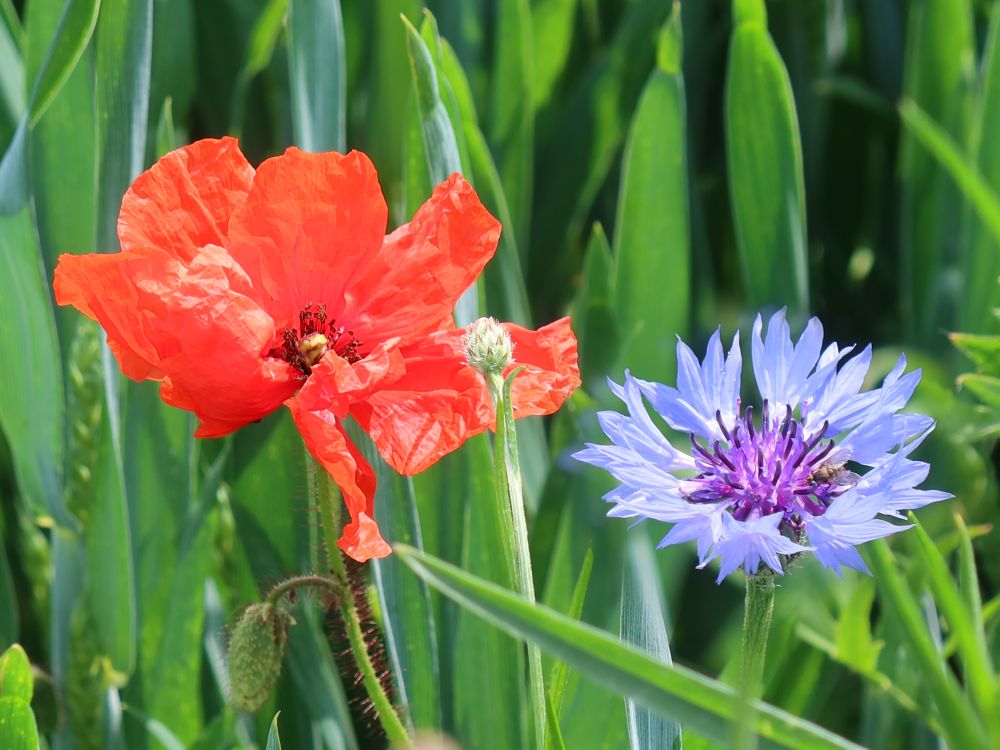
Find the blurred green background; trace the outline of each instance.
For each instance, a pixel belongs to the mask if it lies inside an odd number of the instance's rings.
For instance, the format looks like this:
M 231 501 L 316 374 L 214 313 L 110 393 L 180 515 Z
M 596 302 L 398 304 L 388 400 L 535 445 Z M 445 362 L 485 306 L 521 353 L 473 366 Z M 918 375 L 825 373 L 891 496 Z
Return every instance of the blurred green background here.
M 317 602 L 301 600 L 279 689 L 258 717 L 239 716 L 226 706 L 225 642 L 237 612 L 271 583 L 317 566 L 318 546 L 300 437 L 283 411 L 224 440 L 194 441 L 192 417 L 160 403 L 154 384 L 123 381 L 95 329 L 74 311 L 53 308 L 49 282 L 59 252 L 117 251 L 115 224 L 121 195 L 134 177 L 167 150 L 202 137 L 235 134 L 253 164 L 294 144 L 309 150 L 362 148 L 378 167 L 393 226 L 406 221 L 438 181 L 460 168 L 505 226 L 499 249 L 477 288 L 476 310 L 459 310 L 537 326 L 569 312 L 580 341 L 584 387 L 556 417 L 519 424 L 538 599 L 566 613 L 590 552 L 594 561 L 581 619 L 617 634 L 636 606 L 658 614 L 666 634 L 654 652 L 712 675 L 729 674 L 738 648 L 742 594 L 738 579 L 717 586 L 689 549 L 648 552 L 665 530 L 603 518 L 610 479 L 567 458 L 586 439 L 600 439 L 594 409 L 616 407 L 603 380 L 628 368 L 642 377 L 672 383 L 677 334 L 700 350 L 715 327 L 747 332 L 754 315 L 785 305 L 798 326 L 815 313 L 831 341 L 877 345 L 873 377 L 884 374 L 902 348 L 925 375 L 911 408 L 933 415 L 940 425 L 919 455 L 934 466 L 926 486 L 953 492 L 957 500 L 921 511 L 922 523 L 947 561 L 957 552 L 962 600 L 987 654 L 1000 653 L 1000 552 L 994 444 L 1000 429 L 1000 356 L 995 338 L 1000 262 L 1000 61 L 996 49 L 1000 3 L 978 0 L 687 0 L 674 8 L 664 0 L 443 0 L 426 3 L 391 0 L 0 0 L 0 539 L 0 649 L 19 641 L 37 668 L 34 713 L 51 748 L 262 747 L 276 709 L 285 747 L 376 748 L 353 723 Z M 915 634 L 876 580 L 851 574 L 842 582 L 810 560 L 781 580 L 764 699 L 869 747 L 938 748 L 942 696 L 915 655 Z M 370 566 L 403 713 L 416 729 L 441 729 L 470 749 L 527 747 L 523 654 L 516 642 L 427 589 L 394 557 Z M 412 481 L 392 474 L 364 444 L 380 475 L 377 515 L 388 540 L 409 542 L 489 580 L 499 577 L 488 437 L 482 436 Z M 567 748 L 656 747 L 651 738 L 629 737 L 622 698 L 571 669 L 558 715 Z M 964 683 L 950 616 L 939 616 L 930 567 L 912 539 L 900 537 L 891 546 L 943 670 Z M 966 358 L 948 341 L 953 330 L 982 336 L 963 340 Z

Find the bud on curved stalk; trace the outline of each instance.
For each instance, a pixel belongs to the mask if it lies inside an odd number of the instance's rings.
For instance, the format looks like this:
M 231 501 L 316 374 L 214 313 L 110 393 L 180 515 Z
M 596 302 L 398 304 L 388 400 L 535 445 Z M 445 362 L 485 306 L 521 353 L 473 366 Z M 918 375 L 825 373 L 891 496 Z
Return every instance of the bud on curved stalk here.
M 293 617 L 269 601 L 249 606 L 239 620 L 230 643 L 228 658 L 233 704 L 240 710 L 251 712 L 258 710 L 267 699 L 279 676 L 288 636 L 288 626 L 294 623 Z

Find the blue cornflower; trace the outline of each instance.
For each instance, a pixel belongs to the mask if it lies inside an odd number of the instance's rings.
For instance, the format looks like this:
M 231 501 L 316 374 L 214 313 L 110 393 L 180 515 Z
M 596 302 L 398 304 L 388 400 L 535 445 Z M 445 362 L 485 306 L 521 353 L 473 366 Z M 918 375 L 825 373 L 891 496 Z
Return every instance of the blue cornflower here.
M 860 389 L 871 362 L 871 346 L 850 357 L 855 347 L 840 348 L 834 343 L 822 349 L 823 333 L 819 319 L 812 318 L 794 345 L 783 309 L 770 319 L 765 340 L 759 314 L 754 322 L 751 344 L 754 375 L 762 400 L 759 416 L 739 397 L 742 361 L 738 331 L 726 357 L 717 330 L 701 363 L 687 345 L 677 340 L 677 388 L 635 378 L 626 370 L 623 386 L 609 381 L 613 393 L 626 404 L 628 415 L 605 410 L 597 417 L 612 445 L 590 444 L 573 457 L 609 471 L 621 484 L 604 497 L 614 505 L 608 516 L 659 520 L 673 525 L 659 547 L 696 540 L 700 566 L 721 557 L 720 580 L 739 567 L 755 575 L 761 563 L 781 575 L 782 558 L 808 552 L 842 576 L 841 565 L 868 572 L 856 546 L 910 527 L 885 520 L 949 497 L 949 493 L 915 489 L 928 475 L 929 464 L 908 458 L 935 426 L 928 415 L 901 413 L 920 379 L 920 370 L 904 373 L 906 361 L 902 354 L 879 388 L 862 393 Z M 673 430 L 689 434 L 690 451 L 683 451 L 671 444 L 649 416 L 646 400 Z

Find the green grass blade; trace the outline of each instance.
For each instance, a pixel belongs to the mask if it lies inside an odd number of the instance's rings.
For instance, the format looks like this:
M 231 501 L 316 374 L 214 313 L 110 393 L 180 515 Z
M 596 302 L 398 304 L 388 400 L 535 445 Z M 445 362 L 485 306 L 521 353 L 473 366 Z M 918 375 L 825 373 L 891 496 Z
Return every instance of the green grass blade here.
M 949 326 L 947 290 L 941 283 L 945 264 L 958 236 L 955 228 L 959 218 L 959 196 L 908 122 L 899 144 L 901 300 L 906 333 L 913 340 L 924 342 L 939 337 L 939 329 Z M 913 100 L 933 120 L 941 124 L 952 139 L 967 148 L 972 111 L 972 89 L 975 77 L 976 41 L 971 0 L 922 0 L 912 4 L 907 15 L 907 40 L 904 67 L 903 96 Z
M 984 729 L 940 655 L 925 621 L 921 607 L 898 568 L 887 545 L 880 541 L 868 545 L 868 562 L 878 584 L 884 605 L 890 608 L 902 627 L 912 657 L 918 666 L 937 707 L 945 739 L 952 747 L 984 747 L 988 746 Z
M 93 51 L 88 49 L 51 102 L 48 108 L 33 129 L 29 145 L 31 177 L 39 235 L 47 269 L 54 268 L 58 254 L 66 252 L 92 252 L 96 247 L 96 209 L 97 194 L 96 125 L 92 63 Z M 32 0 L 27 21 L 27 68 L 33 78 L 44 65 L 49 48 L 63 18 L 64 0 Z M 60 316 L 60 332 L 66 335 L 71 327 L 62 324 L 72 317 L 75 322 L 76 311 Z M 68 350 L 68 339 L 62 339 Z
M 582 280 L 571 310 L 571 314 L 579 342 L 580 364 L 583 381 L 592 390 L 602 390 L 604 378 L 616 369 L 615 363 L 619 358 L 621 336 L 619 332 L 618 315 L 613 302 L 615 298 L 614 283 L 617 274 L 609 243 L 603 229 L 599 223 L 595 223 L 584 256 Z
M 4 534 L 0 533 L 0 649 L 6 648 L 17 640 L 18 635 L 19 609 L 11 572 L 3 542 Z
M 344 151 L 346 147 L 346 126 L 345 109 L 346 87 L 346 65 L 344 55 L 344 35 L 340 0 L 290 0 L 288 14 L 288 51 L 293 134 L 296 144 L 306 151 Z
M 572 597 L 567 615 L 575 621 L 579 621 L 583 611 L 583 606 L 593 567 L 593 551 L 588 549 L 573 591 Z M 555 719 L 557 720 L 561 712 L 569 678 L 569 666 L 566 662 L 558 661 L 553 665 L 548 682 L 548 692 L 552 708 L 556 713 Z M 550 723 L 554 717 L 549 716 Z
M 65 509 L 62 488 L 64 441 L 64 400 L 59 348 L 45 274 L 42 268 L 38 241 L 28 205 L 12 215 L 0 215 L 0 425 L 7 436 L 20 493 L 36 513 L 49 515 L 62 525 L 75 525 Z
M 280 715 L 280 710 L 274 717 L 271 723 L 267 739 L 265 750 L 281 750 L 281 743 L 278 728 L 278 718 Z
M 959 303 L 959 325 L 961 329 L 978 332 L 990 330 L 993 319 L 991 309 L 1000 305 L 1000 285 L 995 281 L 1000 273 L 1000 239 L 988 227 L 990 220 L 966 215 L 963 227 L 962 245 L 964 280 L 964 292 Z M 1000 5 L 994 4 L 983 53 L 980 84 L 972 124 L 972 151 L 976 165 L 984 180 L 995 192 L 1000 186 L 1000 143 L 994 136 L 1000 126 L 1000 47 Z M 972 202 L 966 189 L 966 200 Z
M 532 97 L 533 63 L 531 12 L 528 0 L 509 0 L 498 5 L 494 40 L 496 52 L 491 86 L 492 94 L 489 139 L 497 156 L 498 170 L 509 202 L 512 221 L 507 223 L 508 232 L 517 236 L 519 243 L 525 252 L 529 226 L 534 170 L 534 109 Z
M 689 328 L 691 257 L 688 211 L 686 115 L 684 84 L 680 69 L 682 52 L 680 4 L 675 2 L 673 13 L 661 32 L 657 65 L 642 92 L 632 123 L 625 151 L 614 237 L 615 271 L 613 307 L 623 339 L 619 361 L 642 377 L 664 382 L 674 371 L 675 335 L 686 336 Z
M 951 177 L 978 214 L 981 220 L 996 242 L 1000 242 L 1000 197 L 942 127 L 936 123 L 913 100 L 904 100 L 898 107 L 904 126 L 913 139 L 927 151 Z
M 655 711 L 681 721 L 688 729 L 716 742 L 724 743 L 729 739 L 728 724 L 737 708 L 736 695 L 730 687 L 679 666 L 668 667 L 606 633 L 576 622 L 542 605 L 531 605 L 515 595 L 451 565 L 411 548 L 400 546 L 395 550 L 415 572 L 458 603 L 511 633 L 539 643 L 542 647 L 602 681 L 608 687 L 633 698 Z M 859 748 L 854 744 L 823 729 L 766 704 L 758 704 L 757 729 L 764 747 L 809 748 Z
M 152 0 L 104 0 L 98 24 L 96 52 L 96 95 L 98 123 L 99 180 L 97 242 L 103 252 L 117 249 L 117 219 L 122 197 L 129 185 L 143 169 L 147 130 L 152 40 Z
M 787 71 L 768 32 L 763 0 L 734 0 L 734 27 L 730 43 L 725 93 L 726 150 L 732 215 L 747 296 L 752 308 L 787 305 L 793 317 L 805 316 L 809 308 L 806 220 L 801 142 L 792 91 Z
M 15 697 L 0 697 L 0 745 L 7 750 L 37 750 L 39 746 L 39 739 L 34 715 L 28 703 Z
M 532 49 L 534 59 L 532 67 L 534 74 L 532 93 L 533 104 L 536 110 L 543 108 L 551 101 L 558 81 L 563 74 L 569 61 L 574 36 L 576 15 L 578 11 L 579 0 L 537 0 L 531 3 L 531 29 L 533 34 Z
M 20 645 L 15 644 L 4 651 L 0 657 L 0 697 L 8 697 L 17 698 L 30 704 L 33 691 L 33 678 L 30 663 L 24 650 Z
M 633 644 L 659 662 L 670 666 L 672 660 L 664 616 L 665 604 L 662 599 L 662 581 L 646 535 L 632 534 L 627 539 L 627 556 L 621 604 L 621 636 L 623 641 Z M 653 712 L 633 700 L 626 699 L 626 706 L 631 750 L 655 750 L 659 748 L 677 748 L 682 733 L 680 725 Z
M 56 38 L 41 69 L 32 91 L 30 109 L 31 127 L 35 126 L 52 102 L 75 68 L 90 40 L 96 25 L 101 4 L 100 0 L 69 0 L 66 4 L 57 32 Z
M 957 641 L 968 690 L 981 716 L 989 716 L 992 712 L 995 678 L 984 632 L 974 613 L 969 610 L 949 570 L 945 558 L 914 515 L 910 512 L 909 519 L 913 524 L 919 557 L 927 574 L 927 580 L 935 601 L 949 625 L 949 632 L 953 634 Z
M 17 42 L 6 24 L 0 24 L 0 145 L 7 144 L 24 112 L 25 106 L 24 86 L 25 77 L 23 56 Z

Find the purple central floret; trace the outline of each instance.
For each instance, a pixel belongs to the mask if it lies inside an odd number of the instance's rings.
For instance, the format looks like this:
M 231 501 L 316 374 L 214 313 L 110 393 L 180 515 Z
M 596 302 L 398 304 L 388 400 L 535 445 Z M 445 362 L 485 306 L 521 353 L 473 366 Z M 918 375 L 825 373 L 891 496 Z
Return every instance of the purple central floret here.
M 609 471 L 621 484 L 604 496 L 613 506 L 609 516 L 660 521 L 672 525 L 659 546 L 696 541 L 701 566 L 721 558 L 719 581 L 739 567 L 751 576 L 766 568 L 781 575 L 784 561 L 808 552 L 839 574 L 842 566 L 867 571 L 856 546 L 908 528 L 891 522 L 906 512 L 949 497 L 948 493 L 916 488 L 928 474 L 928 464 L 908 458 L 935 426 L 926 415 L 902 412 L 919 380 L 920 371 L 905 373 L 906 361 L 902 355 L 876 390 L 860 391 L 872 357 L 870 346 L 850 357 L 855 347 L 823 346 L 822 326 L 814 317 L 794 344 L 783 310 L 771 317 L 765 340 L 760 316 L 755 320 L 751 336 L 753 374 L 763 403 L 758 424 L 751 406 L 743 410 L 740 389 L 743 362 L 737 333 L 726 356 L 718 330 L 711 338 L 703 361 L 682 341 L 677 341 L 677 387 L 635 378 L 626 370 L 624 384 L 609 383 L 612 393 L 625 403 L 627 414 L 604 410 L 597 417 L 611 445 L 589 443 L 573 457 Z M 676 448 L 649 416 L 647 402 L 672 430 L 690 437 L 690 453 Z M 849 462 L 864 475 L 858 476 L 844 467 Z
M 695 503 L 729 502 L 729 510 L 738 521 L 752 520 L 779 512 L 784 513 L 780 528 L 793 532 L 793 539 L 802 535 L 804 514 L 822 516 L 832 500 L 844 492 L 851 484 L 839 480 L 848 474 L 841 467 L 825 463 L 835 445 L 833 440 L 823 440 L 829 424 L 824 423 L 810 434 L 794 416 L 791 407 L 787 405 L 782 414 L 772 416 L 765 400 L 760 427 L 754 425 L 752 406 L 747 407 L 743 416 L 727 427 L 720 410 L 714 415 L 725 440 L 715 440 L 709 449 L 691 432 L 692 457 L 699 476 L 680 482 L 680 492 L 689 501 Z

